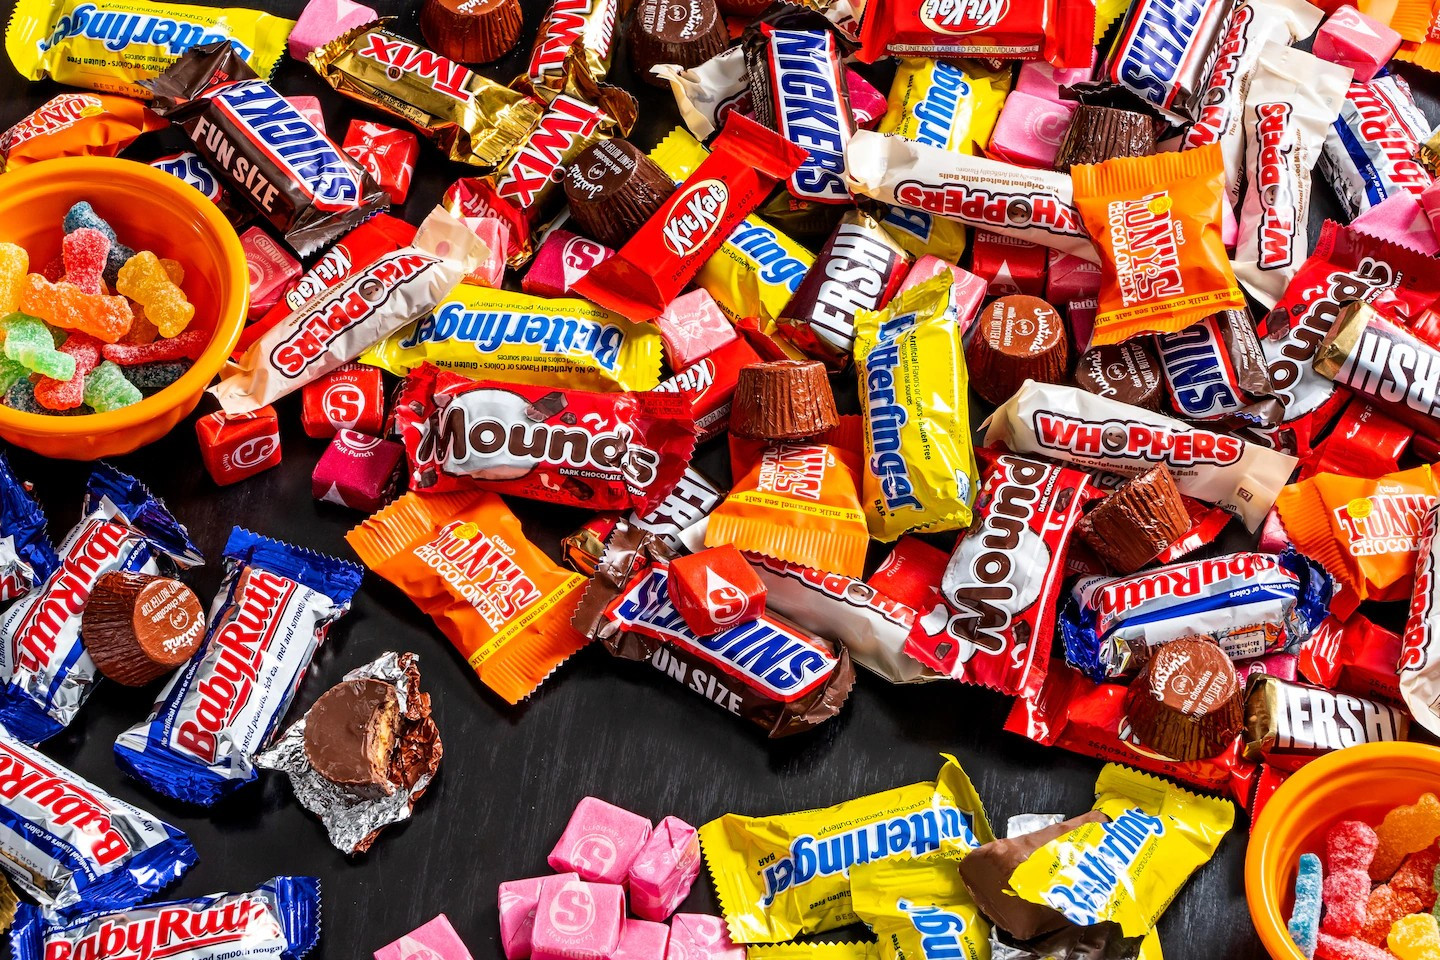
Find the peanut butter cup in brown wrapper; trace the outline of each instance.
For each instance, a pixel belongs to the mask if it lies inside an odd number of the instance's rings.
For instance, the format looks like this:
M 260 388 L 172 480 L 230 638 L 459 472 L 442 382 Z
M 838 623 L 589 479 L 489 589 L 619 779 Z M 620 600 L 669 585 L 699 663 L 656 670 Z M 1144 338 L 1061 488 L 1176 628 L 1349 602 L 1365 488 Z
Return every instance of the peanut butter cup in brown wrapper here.
M 729 41 L 729 32 L 715 0 L 638 0 L 630 26 L 630 48 L 632 69 L 641 80 L 654 86 L 668 86 L 668 81 L 651 73 L 651 68 L 657 64 L 675 64 L 685 68 L 696 67 L 724 51 Z
M 1156 149 L 1155 124 L 1149 116 L 1135 111 L 1081 103 L 1076 109 L 1066 135 L 1057 153 L 1055 170 L 1068 173 L 1072 165 L 1098 163 L 1118 157 L 1139 157 L 1152 155 Z
M 730 414 L 730 431 L 734 436 L 751 439 L 792 440 L 812 437 L 838 426 L 839 418 L 825 366 L 821 361 L 778 360 L 751 364 L 741 368 Z
M 1173 477 L 1166 465 L 1161 464 L 1127 481 L 1093 508 L 1080 522 L 1079 531 L 1086 542 L 1113 571 L 1122 574 L 1133 573 L 1152 560 L 1190 528 L 1191 521 Z
M 204 638 L 206 625 L 203 608 L 193 591 L 179 580 L 147 574 L 113 571 L 100 576 L 83 610 L 82 629 L 86 650 L 102 674 L 125 686 L 142 686 L 187 662 Z
M 1048 383 L 1063 383 L 1069 360 L 1069 340 L 1058 311 L 1044 300 L 1029 295 L 1009 295 L 994 300 L 981 311 L 965 350 L 966 362 L 971 385 L 987 403 L 998 406 L 1011 398 L 1027 379 Z
M 1220 646 L 1209 639 L 1193 636 L 1170 641 L 1155 649 L 1127 690 L 1125 704 L 1131 731 L 1141 743 L 1173 761 L 1192 761 L 1215 756 L 1227 748 L 1243 728 L 1244 699 L 1234 666 Z
M 1148 336 L 1092 348 L 1081 355 L 1076 365 L 1074 383 L 1090 393 L 1158 412 L 1164 387 L 1159 359 Z
M 423 0 L 420 11 L 420 26 L 422 35 L 429 46 L 446 58 L 465 63 L 487 63 L 505 56 L 517 44 L 523 24 L 521 0 Z
M 564 181 L 564 192 L 570 208 L 571 217 L 582 232 L 604 245 L 613 248 L 620 248 L 644 225 L 676 190 L 675 182 L 642 151 L 623 139 L 614 138 L 597 141 L 579 153 L 571 164 Z

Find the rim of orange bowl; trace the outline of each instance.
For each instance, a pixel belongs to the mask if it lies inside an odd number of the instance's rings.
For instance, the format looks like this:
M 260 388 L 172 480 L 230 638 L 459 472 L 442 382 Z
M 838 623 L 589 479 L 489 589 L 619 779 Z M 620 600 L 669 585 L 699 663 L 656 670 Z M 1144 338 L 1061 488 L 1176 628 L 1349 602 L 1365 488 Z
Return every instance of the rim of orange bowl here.
M 1272 796 L 1253 825 L 1246 852 L 1245 871 L 1246 900 L 1252 917 L 1258 929 L 1263 918 L 1279 935 L 1278 943 L 1270 944 L 1264 930 L 1258 930 L 1263 944 L 1272 957 L 1299 960 L 1304 960 L 1304 955 L 1288 938 L 1288 919 L 1281 913 L 1280 902 L 1288 890 L 1267 890 L 1263 864 L 1271 833 L 1285 815 L 1291 798 L 1302 795 L 1339 770 L 1359 764 L 1392 761 L 1412 762 L 1419 756 L 1427 756 L 1440 766 L 1440 747 L 1408 741 L 1356 745 L 1322 756 L 1306 764 L 1287 778 Z
M 176 394 L 201 393 L 221 369 L 238 341 L 249 305 L 248 275 L 242 273 L 231 286 L 230 295 L 218 305 L 214 334 L 199 359 L 176 381 L 156 393 L 120 410 L 76 416 L 54 416 L 18 411 L 0 404 L 0 420 L 25 433 L 40 435 L 73 435 L 115 431 L 135 426 L 174 408 Z M 246 259 L 237 233 L 215 204 L 193 187 L 173 175 L 138 162 L 120 158 L 94 157 L 69 157 L 41 161 L 5 175 L 0 184 L 7 197 L 38 186 L 53 175 L 113 177 L 118 171 L 199 214 L 219 237 L 224 261 L 233 269 L 242 268 Z M 224 350 L 215 351 L 218 337 L 224 338 Z

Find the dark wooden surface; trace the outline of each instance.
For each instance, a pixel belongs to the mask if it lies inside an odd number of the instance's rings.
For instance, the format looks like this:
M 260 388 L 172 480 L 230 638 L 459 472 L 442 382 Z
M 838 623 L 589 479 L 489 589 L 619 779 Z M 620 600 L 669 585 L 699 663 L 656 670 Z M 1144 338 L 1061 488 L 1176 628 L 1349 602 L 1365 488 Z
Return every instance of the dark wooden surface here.
M 487 691 L 429 621 L 397 590 L 369 574 L 351 612 L 330 635 L 301 688 L 294 716 L 353 667 L 391 648 L 418 651 L 446 746 L 442 771 L 410 823 L 385 833 L 368 855 L 349 860 L 329 846 L 321 826 L 294 803 L 285 777 L 270 774 L 212 810 L 199 812 L 161 798 L 119 775 L 110 752 L 116 734 L 144 717 L 159 686 L 135 692 L 104 682 L 70 730 L 46 744 L 45 751 L 121 797 L 154 811 L 187 831 L 201 858 L 172 895 L 246 889 L 278 873 L 312 873 L 323 880 L 324 930 L 316 958 L 362 958 L 443 910 L 478 958 L 499 957 L 495 890 L 501 880 L 547 872 L 545 857 L 579 798 L 590 793 L 657 819 L 671 813 L 698 825 L 727 811 L 761 814 L 820 806 L 935 775 L 942 751 L 956 753 L 975 782 L 998 831 L 1010 815 L 1025 812 L 1077 813 L 1089 808 L 1098 761 L 1042 747 L 1000 731 L 1009 701 L 982 690 L 945 683 L 901 689 L 862 671 L 844 713 L 812 734 L 775 743 L 642 665 L 617 662 L 593 647 L 560 668 L 527 704 L 511 709 Z M 159 443 L 115 462 L 162 494 L 210 558 L 217 558 L 232 524 L 349 557 L 343 536 L 360 515 L 310 499 L 310 473 L 325 444 L 305 437 L 298 427 L 298 397 L 282 402 L 284 464 L 234 487 L 216 488 L 199 463 L 191 421 Z M 1195 875 L 1159 924 L 1166 956 L 1178 960 L 1263 957 L 1244 903 L 1243 862 L 1248 822 L 1242 818 L 1215 858 Z M 77 518 L 87 465 L 48 461 L 22 451 L 11 454 L 20 475 L 34 481 L 57 540 Z M 306 66 L 285 58 L 274 81 L 285 94 L 320 94 L 332 137 L 342 139 L 349 119 L 384 117 L 333 93 Z M 426 147 L 404 213 L 416 223 L 465 167 L 447 163 Z M 554 554 L 559 539 L 586 519 L 581 511 L 513 501 L 530 536 Z M 0 68 L 0 129 L 59 92 L 53 83 L 27 84 L 8 65 Z M 636 141 L 647 148 L 679 120 L 668 95 L 645 90 Z M 521 71 L 545 3 L 525 0 L 527 32 L 519 50 L 484 73 L 505 80 Z M 171 131 L 138 143 L 127 155 L 146 158 L 184 147 L 183 135 Z M 381 11 L 398 16 L 400 32 L 419 38 L 415 3 L 381 1 Z M 186 577 L 207 602 L 220 578 L 215 562 Z M 702 877 L 683 909 L 718 913 L 708 882 Z M 1317 188 L 1315 222 L 1335 207 L 1324 186 Z M 294 17 L 303 0 L 277 0 L 264 6 Z M 611 79 L 635 88 L 622 52 Z M 719 472 L 719 450 L 705 458 Z

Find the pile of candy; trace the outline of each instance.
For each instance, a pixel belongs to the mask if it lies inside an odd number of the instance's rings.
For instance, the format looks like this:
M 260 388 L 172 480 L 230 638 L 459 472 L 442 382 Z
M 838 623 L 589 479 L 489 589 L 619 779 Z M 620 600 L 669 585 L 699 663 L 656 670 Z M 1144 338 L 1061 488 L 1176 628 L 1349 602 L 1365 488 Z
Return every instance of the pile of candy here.
M 87 201 L 77 202 L 64 217 L 62 255 L 38 273 L 32 273 L 28 251 L 13 243 L 0 243 L 0 388 L 5 406 L 27 413 L 72 415 L 121 409 L 175 382 L 206 346 L 207 332 L 189 328 L 196 311 L 183 292 L 184 272 L 180 264 L 147 251 L 135 252 L 121 243 L 113 227 L 98 215 Z

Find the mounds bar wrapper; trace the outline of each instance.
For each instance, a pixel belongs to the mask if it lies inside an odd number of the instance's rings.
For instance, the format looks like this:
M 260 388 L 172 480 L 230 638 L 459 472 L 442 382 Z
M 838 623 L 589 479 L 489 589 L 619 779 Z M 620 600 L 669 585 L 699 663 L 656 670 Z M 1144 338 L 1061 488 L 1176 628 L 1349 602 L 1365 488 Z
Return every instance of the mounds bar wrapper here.
M 6 49 L 15 68 L 28 80 L 54 79 L 58 83 L 148 100 L 150 92 L 142 82 L 163 72 L 191 48 L 225 40 L 258 77 L 272 74 L 295 22 L 247 8 L 225 8 L 148 0 L 18 0 L 6 33 Z
M 188 664 L 170 679 L 147 720 L 121 733 L 115 743 L 115 758 L 121 769 L 163 795 L 207 807 L 258 777 L 252 759 L 273 737 L 329 627 L 346 612 L 364 571 L 357 565 L 236 528 L 232 530 L 224 552 L 226 576 L 211 607 L 208 635 Z
M 806 150 L 741 115 L 731 113 L 710 152 L 662 206 L 614 256 L 599 263 L 576 282 L 573 291 L 636 322 L 657 317 L 779 181 L 793 173 L 807 156 Z
M 308 55 L 309 62 L 334 89 L 349 97 L 410 122 L 448 158 L 492 172 L 513 154 L 525 136 L 538 124 L 543 112 L 543 103 L 472 72 L 467 68 L 386 29 L 386 21 L 377 21 L 351 29 Z
M 1407 619 L 1402 637 L 1402 647 L 1399 661 L 1400 693 L 1415 720 L 1432 733 L 1440 733 L 1440 553 L 1440 504 L 1431 508 L 1425 516 L 1416 565 L 1413 591 Z
M 268 83 L 258 78 L 229 43 L 215 43 L 193 49 L 148 85 L 155 97 L 153 110 L 185 129 L 201 157 L 230 183 L 235 193 L 259 210 L 302 257 L 316 251 L 389 204 L 389 196 L 365 170 Z
M 910 784 L 852 799 L 827 808 L 757 817 L 729 813 L 700 827 L 701 846 L 733 942 L 766 943 L 793 939 L 800 934 L 826 931 L 857 922 L 849 885 L 850 868 L 886 860 L 908 860 L 936 853 L 959 857 L 994 839 L 985 810 L 968 776 L 953 757 L 947 756 L 935 780 Z
M 846 148 L 846 177 L 853 192 L 905 209 L 943 217 L 959 223 L 1037 243 L 1096 263 L 1100 259 L 1074 203 L 1072 181 L 1068 174 L 1021 167 L 983 157 L 967 155 L 894 136 L 860 130 L 850 140 Z
M 541 386 L 480 381 L 426 364 L 410 374 L 397 403 L 396 421 L 410 460 L 412 490 L 434 493 L 481 489 L 596 510 L 649 510 L 661 502 L 682 476 L 695 445 L 695 431 L 688 395 L 679 392 L 598 393 Z
M 432 311 L 457 286 L 488 249 L 478 237 L 454 217 L 438 207 L 429 214 L 409 246 L 379 254 L 370 264 L 354 271 L 288 315 L 255 340 L 240 358 L 226 367 L 219 382 L 209 389 L 229 415 L 247 413 L 274 402 L 359 356 L 368 347 Z
M 96 666 L 85 650 L 80 628 L 83 610 L 99 576 L 112 571 L 159 574 L 163 563 L 189 567 L 203 562 L 185 529 L 141 482 L 103 463 L 95 468 L 87 485 L 80 522 L 70 530 L 58 549 L 59 564 L 43 583 L 10 606 L 0 624 L 0 721 L 18 738 L 35 744 L 63 730 L 75 717 L 98 679 Z
M 127 910 L 89 912 L 68 920 L 50 920 L 28 904 L 21 907 L 11 937 L 12 960 L 97 960 L 101 958 L 148 960 L 221 960 L 238 957 L 272 960 L 301 960 L 317 943 L 320 933 L 320 890 L 317 878 L 280 876 L 247 893 L 221 894 L 152 904 Z
M 127 97 L 72 91 L 56 96 L 0 135 L 0 172 L 17 169 L 34 162 L 66 156 L 114 156 L 142 134 L 163 128 L 167 124 L 142 104 Z
M 1349 305 L 1339 315 L 1316 354 L 1314 368 L 1316 372 L 1351 390 L 1396 420 L 1431 438 L 1440 439 L 1440 356 L 1440 349 L 1421 339 L 1368 304 L 1356 302 Z
M 486 686 L 512 705 L 530 695 L 562 663 L 589 641 L 569 624 L 586 580 L 559 567 L 525 537 L 517 518 L 497 495 L 475 491 L 424 495 L 409 492 L 349 532 L 345 538 L 367 566 L 400 589 L 437 624 Z
M 1397 75 L 1385 75 L 1370 81 L 1352 81 L 1336 118 L 1327 132 L 1319 166 L 1351 220 L 1395 193 L 1407 193 L 1418 198 L 1434 178 L 1415 155 L 1432 127 L 1413 99 L 1408 83 Z
M 22 596 L 47 581 L 59 565 L 59 558 L 47 535 L 47 519 L 25 485 L 15 474 L 7 458 L 0 454 L 0 534 L 0 602 L 7 602 Z
M 978 520 L 962 534 L 928 603 L 922 608 L 905 646 L 905 652 L 930 668 L 960 680 L 1028 698 L 1038 692 L 1048 666 L 1067 545 L 1092 490 L 1088 475 L 1078 470 L 1019 457 L 998 455 L 986 473 L 976 505 Z
M 153 896 L 180 878 L 196 860 L 195 850 L 182 832 L 109 794 L 14 738 L 9 731 L 0 725 L 0 868 L 23 891 L 52 913 L 70 914 L 76 909 L 123 909 Z
M 1150 651 L 1166 642 L 1188 636 L 1209 637 L 1233 660 L 1249 659 L 1281 649 L 1297 650 L 1327 613 L 1332 587 L 1331 579 L 1318 564 L 1290 549 L 1283 554 L 1237 553 L 1210 559 L 1182 562 L 1122 577 L 1092 577 L 1079 580 L 1060 615 L 1067 662 L 1097 682 L 1129 674 L 1149 657 Z
M 1400 741 L 1407 739 L 1410 719 L 1405 710 L 1359 697 L 1262 674 L 1249 677 L 1246 688 L 1244 755 L 1254 761 L 1262 760 L 1279 770 L 1294 770 L 1321 755 L 1363 743 Z
M 1226 0 L 1137 0 L 1131 6 L 1108 55 L 1096 74 L 1098 78 L 1122 85 L 1175 122 L 1195 121 L 1209 85 L 1211 70 L 1230 7 Z
M 984 445 L 993 446 L 1002 443 L 1017 453 L 1041 455 L 1089 468 L 1135 477 L 1161 462 L 1168 466 L 1182 494 L 1216 505 L 1241 518 L 1252 532 L 1258 529 L 1296 465 L 1295 458 L 1230 435 L 1210 432 L 1151 411 L 1089 393 L 1079 388 L 1027 381 L 1018 393 L 996 411 L 985 424 Z
M 1089 66 L 1096 24 L 1096 4 L 1091 0 L 1041 0 L 993 3 L 976 0 L 871 0 L 863 5 L 859 34 L 861 59 L 869 64 L 885 56 L 925 56 L 948 59 L 971 57 L 1003 59 L 1042 60 L 1061 67 Z

